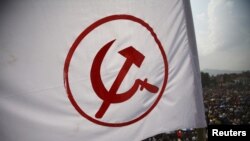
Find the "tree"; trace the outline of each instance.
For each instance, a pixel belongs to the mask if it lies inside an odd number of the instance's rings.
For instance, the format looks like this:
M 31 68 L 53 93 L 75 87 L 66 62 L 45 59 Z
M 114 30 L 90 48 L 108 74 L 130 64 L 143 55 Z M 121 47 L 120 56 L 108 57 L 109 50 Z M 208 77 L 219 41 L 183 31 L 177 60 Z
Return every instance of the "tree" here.
M 209 87 L 210 83 L 210 75 L 209 74 L 205 72 L 201 72 L 201 73 L 202 87 L 205 88 L 205 87 Z

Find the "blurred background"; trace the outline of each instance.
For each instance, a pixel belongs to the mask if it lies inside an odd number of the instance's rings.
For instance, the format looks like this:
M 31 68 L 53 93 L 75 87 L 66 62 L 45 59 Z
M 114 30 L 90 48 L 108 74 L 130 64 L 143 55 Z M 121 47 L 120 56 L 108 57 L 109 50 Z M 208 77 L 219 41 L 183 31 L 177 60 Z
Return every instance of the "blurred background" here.
M 215 124 L 228 124 L 233 125 L 250 124 L 250 71 L 250 27 L 249 29 L 250 21 L 250 0 L 191 0 L 194 23 L 201 70 L 201 74 L 203 90 L 205 108 L 208 125 Z

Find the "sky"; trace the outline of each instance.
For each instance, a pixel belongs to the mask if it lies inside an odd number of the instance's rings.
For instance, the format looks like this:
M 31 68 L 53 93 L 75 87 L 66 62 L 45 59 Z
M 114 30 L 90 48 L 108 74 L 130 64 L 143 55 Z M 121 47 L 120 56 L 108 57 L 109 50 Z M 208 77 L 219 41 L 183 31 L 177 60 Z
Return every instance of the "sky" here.
M 201 70 L 209 69 L 241 71 L 250 70 L 250 0 L 190 0 L 192 9 L 196 38 L 197 45 Z

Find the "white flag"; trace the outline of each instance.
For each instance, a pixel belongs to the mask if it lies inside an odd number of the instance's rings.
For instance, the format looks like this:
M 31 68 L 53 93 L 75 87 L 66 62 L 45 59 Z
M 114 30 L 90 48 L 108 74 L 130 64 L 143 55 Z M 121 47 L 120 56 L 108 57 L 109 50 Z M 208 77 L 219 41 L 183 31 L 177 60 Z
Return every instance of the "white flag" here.
M 78 141 L 82 140 L 99 141 L 119 140 L 124 141 L 138 141 L 159 133 L 172 131 L 177 129 L 205 127 L 205 123 L 201 85 L 198 58 L 193 27 L 190 4 L 188 0 L 138 0 L 134 1 L 108 0 L 85 0 L 81 1 L 59 0 L 20 1 L 16 0 L 1 4 L 0 43 L 0 135 L 1 141 L 57 141 Z

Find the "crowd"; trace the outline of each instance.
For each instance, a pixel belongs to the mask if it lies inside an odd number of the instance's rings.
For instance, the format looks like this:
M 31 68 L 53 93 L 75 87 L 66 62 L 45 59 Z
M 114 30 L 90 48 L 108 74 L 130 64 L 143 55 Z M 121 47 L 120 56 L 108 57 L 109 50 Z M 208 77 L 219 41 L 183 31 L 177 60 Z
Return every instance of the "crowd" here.
M 246 73 L 236 74 L 228 74 L 211 77 L 209 83 L 205 86 L 203 88 L 205 111 L 208 125 L 219 124 L 227 125 L 231 125 L 250 124 L 250 72 L 244 72 Z
M 208 89 L 204 90 L 204 97 L 205 111 L 208 125 L 219 124 L 235 125 L 246 124 L 250 124 L 250 92 L 249 90 L 243 91 L 239 91 L 235 89 L 215 88 L 217 89 Z

